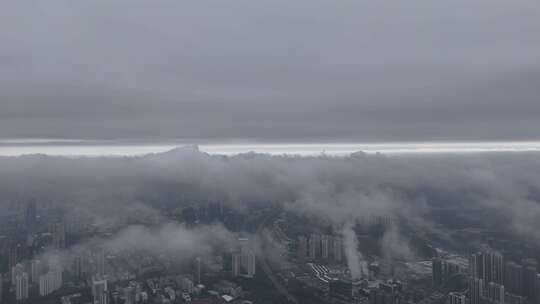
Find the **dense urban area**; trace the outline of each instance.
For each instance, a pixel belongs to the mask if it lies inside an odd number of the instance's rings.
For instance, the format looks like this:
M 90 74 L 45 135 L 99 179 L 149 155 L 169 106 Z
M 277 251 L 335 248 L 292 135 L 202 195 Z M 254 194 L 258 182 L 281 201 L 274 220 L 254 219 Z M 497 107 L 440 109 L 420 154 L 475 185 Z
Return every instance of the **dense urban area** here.
M 323 222 L 289 213 L 271 204 L 256 205 L 240 213 L 217 203 L 191 206 L 164 212 L 168 218 L 191 230 L 203 224 L 218 223 L 234 233 L 234 239 L 219 248 L 213 248 L 211 253 L 184 257 L 170 252 L 160 254 L 146 250 L 109 251 L 103 244 L 121 229 L 116 225 L 98 224 L 75 214 L 66 214 L 61 208 L 29 200 L 22 204 L 13 204 L 10 213 L 1 219 L 0 235 L 2 283 L 0 287 L 1 303 L 123 304 L 146 303 L 352 303 L 389 304 L 408 303 L 489 304 L 540 304 L 540 277 L 535 249 L 516 240 L 484 229 L 464 228 L 453 231 L 453 238 L 459 242 L 459 247 L 431 235 L 409 230 L 407 247 L 414 252 L 414 256 L 389 256 L 380 248 L 392 229 L 408 230 L 406 219 L 380 216 L 366 217 L 351 227 L 352 234 L 334 229 Z M 145 225 L 151 230 L 154 219 L 140 218 L 126 225 Z M 167 247 L 168 239 L 160 239 L 155 245 Z M 350 241 L 356 248 L 345 246 Z

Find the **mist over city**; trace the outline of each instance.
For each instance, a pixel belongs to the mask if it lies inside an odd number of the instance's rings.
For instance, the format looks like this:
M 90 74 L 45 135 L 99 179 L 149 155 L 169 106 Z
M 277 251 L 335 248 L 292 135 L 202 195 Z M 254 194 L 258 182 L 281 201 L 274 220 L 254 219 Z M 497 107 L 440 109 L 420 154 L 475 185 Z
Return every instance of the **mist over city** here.
M 40 155 L 1 157 L 0 183 L 3 244 L 7 264 L 32 257 L 29 264 L 59 265 L 72 290 L 83 289 L 94 271 L 120 286 L 150 277 L 191 279 L 193 284 L 208 280 L 218 285 L 225 277 L 242 286 L 242 280 L 252 280 L 257 284 L 271 284 L 259 278 L 257 261 L 264 261 L 287 281 L 314 278 L 304 284 L 320 283 L 329 280 L 372 283 L 391 278 L 392 282 L 413 280 L 418 286 L 432 286 L 431 271 L 416 269 L 425 262 L 450 256 L 464 264 L 471 252 L 497 250 L 518 261 L 538 257 L 540 216 L 540 156 L 536 152 L 452 154 L 415 154 L 393 155 L 356 153 L 346 156 L 308 156 L 250 153 L 231 156 L 213 155 L 200 151 L 197 146 L 186 146 L 165 152 L 138 156 L 67 157 Z M 249 253 L 255 264 L 249 275 L 240 275 L 242 262 L 234 269 L 234 248 L 244 243 L 249 243 Z M 266 295 L 268 301 L 301 301 L 286 291 L 281 295 Z M 464 278 L 457 277 L 449 288 L 458 290 L 466 286 Z M 202 263 L 202 273 L 193 273 L 194 261 Z M 305 266 L 323 267 L 311 273 Z M 254 291 L 249 297 L 266 297 Z M 458 264 L 463 277 L 466 266 Z M 122 293 L 118 290 L 117 301 L 122 301 Z M 61 287 L 50 294 L 69 289 Z
M 0 5 L 0 304 L 540 304 L 540 2 L 536 0 L 453 0 L 447 1 L 327 0 L 151 0 L 1 0 Z

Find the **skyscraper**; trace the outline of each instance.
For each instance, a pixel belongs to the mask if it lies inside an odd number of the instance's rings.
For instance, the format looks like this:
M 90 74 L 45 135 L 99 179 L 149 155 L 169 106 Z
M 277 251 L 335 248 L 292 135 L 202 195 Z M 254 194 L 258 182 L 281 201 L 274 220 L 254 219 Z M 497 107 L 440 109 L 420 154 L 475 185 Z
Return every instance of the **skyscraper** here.
M 484 292 L 484 282 L 482 279 L 478 278 L 471 277 L 469 280 L 469 288 L 470 304 L 480 304 L 482 303 L 482 299 Z
M 256 268 L 256 259 L 255 254 L 253 250 L 249 250 L 242 253 L 242 261 L 243 275 L 251 278 L 255 276 Z
M 515 262 L 507 262 L 505 269 L 505 278 L 504 285 L 506 291 L 516 295 L 523 295 L 523 267 Z
M 536 299 L 538 287 L 536 286 L 537 270 L 537 264 L 536 260 L 530 259 L 526 259 L 522 261 L 524 266 L 523 271 L 523 295 L 527 297 L 529 302 L 532 303 Z
M 343 244 L 341 236 L 333 236 L 332 243 L 333 257 L 334 261 L 338 262 L 339 264 L 342 260 L 343 256 Z
M 88 262 L 87 257 L 85 254 L 81 253 L 76 255 L 75 255 L 73 259 L 73 270 L 72 270 L 75 275 L 77 279 L 83 279 L 87 276 L 89 272 L 88 267 Z
M 30 277 L 32 283 L 34 284 L 39 282 L 39 279 L 43 271 L 43 266 L 44 266 L 41 261 L 42 260 L 37 259 L 33 259 L 31 262 L 31 266 Z
M 305 236 L 301 235 L 302 236 L 298 236 L 297 251 L 297 257 L 300 259 L 305 259 L 307 254 L 308 248 L 307 249 L 308 243 L 307 239 Z
M 106 258 L 105 251 L 102 249 L 100 249 L 97 254 L 96 261 L 96 271 L 98 276 L 101 277 L 105 276 L 106 272 Z
M 320 256 L 321 236 L 317 234 L 311 234 L 308 245 L 309 245 L 309 258 L 313 260 L 318 258 Z
M 49 265 L 49 269 L 47 273 L 39 277 L 39 292 L 41 296 L 45 296 L 57 290 L 62 286 L 63 282 L 63 274 L 62 276 L 63 271 L 62 266 L 58 258 L 55 258 L 50 261 Z
M 59 289 L 62 285 L 62 275 L 60 271 L 56 270 L 52 270 L 50 271 L 49 271 L 45 274 L 40 276 L 39 281 L 39 292 L 40 296 L 45 296 Z
M 19 275 L 23 275 L 21 274 L 25 272 L 25 268 L 22 264 L 18 263 L 16 265 L 11 268 L 11 279 L 12 285 L 15 285 L 16 283 L 16 277 Z
M 56 249 L 64 249 L 66 246 L 66 230 L 65 223 L 61 221 L 59 222 L 53 223 L 50 227 L 51 233 L 53 237 L 53 244 Z
M 256 259 L 254 250 L 251 248 L 251 244 L 247 238 L 240 238 L 239 241 L 240 250 L 232 253 L 232 277 L 241 276 L 251 278 L 255 277 L 256 267 Z
M 105 279 L 98 278 L 94 277 L 92 281 L 92 288 L 93 304 L 108 304 L 108 289 L 107 280 Z
M 474 278 L 479 278 L 483 279 L 485 283 L 494 282 L 500 284 L 504 284 L 504 268 L 505 270 L 504 257 L 500 253 L 494 250 L 490 249 L 483 252 L 474 254 L 471 255 L 469 261 L 470 276 Z
M 447 281 L 449 279 L 454 275 L 459 273 L 462 271 L 459 265 L 445 259 L 439 258 L 434 258 L 432 262 L 432 267 L 433 285 L 436 287 L 440 287 L 444 285 Z
M 484 272 L 484 277 L 483 275 L 484 282 L 493 282 L 499 284 L 504 284 L 504 257 L 499 252 L 492 250 L 487 250 L 483 255 L 483 260 L 484 264 L 483 268 Z
M 195 260 L 195 279 L 197 283 L 197 284 L 201 284 L 201 261 L 200 257 L 197 257 Z
M 450 292 L 448 296 L 448 303 L 451 304 L 466 304 L 466 296 L 462 293 L 454 292 Z
M 469 266 L 470 276 L 474 278 L 483 278 L 484 276 L 484 272 L 483 268 L 484 264 L 483 259 L 483 254 L 481 253 L 475 253 L 470 256 L 469 261 Z
M 4 274 L 0 273 L 0 304 L 3 303 L 3 275 Z
M 9 241 L 8 244 L 8 270 L 10 271 L 17 265 L 18 261 L 18 251 L 19 245 L 14 241 Z M 14 278 L 13 272 L 10 277 L 11 281 L 10 282 L 15 285 Z
M 255 266 L 256 261 L 255 258 L 255 254 L 248 239 L 241 239 L 241 264 L 242 274 L 243 276 L 252 278 L 255 274 Z
M 329 259 L 330 243 L 330 236 L 328 235 L 322 235 L 321 240 L 321 255 L 322 259 L 327 260 Z
M 29 279 L 28 274 L 27 272 L 23 272 L 21 273 L 17 273 L 15 277 L 15 282 L 16 300 L 19 301 L 23 301 L 29 298 Z
M 237 252 L 233 252 L 235 253 L 232 253 L 232 263 L 231 261 L 232 269 L 232 276 L 235 277 L 240 276 L 241 272 L 241 254 Z
M 505 289 L 503 285 L 495 283 L 496 282 L 491 282 L 487 284 L 487 296 L 488 300 L 492 303 L 500 304 L 504 304 L 505 302 Z
M 124 289 L 124 292 L 125 300 L 124 304 L 135 304 L 136 302 L 136 291 L 134 287 L 133 286 L 129 286 Z

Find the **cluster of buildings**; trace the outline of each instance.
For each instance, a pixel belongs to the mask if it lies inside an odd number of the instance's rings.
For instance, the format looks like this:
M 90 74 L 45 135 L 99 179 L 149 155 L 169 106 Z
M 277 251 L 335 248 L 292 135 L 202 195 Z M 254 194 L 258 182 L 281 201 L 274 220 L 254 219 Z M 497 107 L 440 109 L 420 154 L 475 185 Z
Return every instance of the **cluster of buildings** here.
M 252 243 L 246 238 L 238 238 L 238 248 L 231 253 L 231 273 L 233 277 L 239 277 L 254 278 L 256 271 L 256 256 L 254 248 Z
M 404 292 L 404 288 L 402 283 L 398 281 L 391 280 L 386 282 L 380 283 L 377 288 L 372 288 L 369 292 L 369 304 L 392 304 L 407 303 L 408 300 Z
M 532 259 L 525 259 L 518 263 L 514 261 L 505 262 L 504 256 L 499 252 L 492 250 L 488 250 L 471 255 L 470 261 L 469 288 L 470 304 L 477 304 L 491 303 L 500 304 L 519 304 L 526 303 L 533 304 L 540 303 L 540 274 L 538 274 L 538 264 L 536 260 Z
M 425 267 L 409 267 L 408 263 L 385 258 L 377 255 L 374 249 L 377 243 L 377 233 L 396 223 L 396 219 L 391 217 L 370 216 L 358 222 L 359 228 L 363 231 L 362 240 L 368 252 L 375 253 L 364 257 L 358 255 L 358 265 L 352 265 L 345 259 L 343 237 L 339 234 L 301 234 L 296 236 L 296 245 L 291 248 L 291 253 L 296 259 L 291 260 L 297 262 L 293 268 L 283 273 L 289 289 L 298 298 L 303 298 L 305 303 L 340 303 L 385 304 L 414 303 L 425 295 L 419 293 L 416 285 L 406 285 L 403 281 L 399 281 L 397 273 L 413 272 L 421 279 L 429 280 L 431 273 L 431 264 L 429 260 Z M 361 275 L 356 275 L 357 271 L 353 272 L 349 267 L 357 267 Z M 307 227 L 294 227 L 299 230 Z M 426 285 L 430 288 L 429 281 Z
M 35 201 L 30 199 L 21 215 L 23 216 L 9 216 L 2 220 L 2 231 L 5 235 L 0 235 L 0 254 L 2 258 L 0 262 L 0 303 L 5 298 L 12 298 L 20 302 L 26 301 L 33 296 L 47 296 L 60 288 L 63 283 L 63 269 L 62 262 L 57 258 L 50 256 L 45 260 L 34 258 L 44 252 L 45 248 L 50 251 L 61 250 L 66 247 L 66 230 L 65 223 L 56 216 L 51 216 L 45 220 L 39 220 Z
M 340 264 L 343 260 L 343 241 L 341 236 L 337 235 L 317 234 L 313 233 L 307 237 L 303 235 L 298 236 L 297 245 L 297 257 L 302 260 L 308 259 L 312 261 L 318 260 L 333 261 Z
M 436 257 L 432 259 L 432 280 L 434 288 L 443 288 L 460 276 L 466 275 L 468 268 L 468 263 L 461 260 L 457 257 Z
M 223 258 L 218 252 L 213 259 L 204 260 L 195 258 L 191 267 L 185 265 L 171 270 L 170 266 L 177 262 L 178 257 L 166 257 L 149 254 L 129 252 L 111 254 L 102 248 L 93 245 L 83 246 L 73 246 L 88 238 L 98 236 L 107 238 L 112 230 L 101 226 L 88 225 L 83 221 L 68 221 L 60 209 L 44 207 L 37 210 L 35 201 L 30 201 L 22 208 L 14 209 L 13 214 L 0 218 L 0 304 L 11 303 L 55 303 L 59 300 L 64 304 L 124 304 L 147 303 L 194 303 L 209 296 L 213 300 L 230 303 L 232 299 L 241 299 L 241 288 L 225 278 L 247 280 L 255 278 L 256 270 L 256 253 L 253 244 L 247 239 L 241 237 L 230 252 L 231 269 L 223 270 Z M 205 270 L 209 281 L 213 289 L 204 288 L 202 278 Z M 189 274 L 175 275 L 187 268 L 191 269 Z
M 339 234 L 322 234 L 312 233 L 308 235 L 297 235 L 296 245 L 293 249 L 295 256 L 300 263 L 299 268 L 289 280 L 291 288 L 296 294 L 313 296 L 315 301 L 320 301 L 346 303 L 395 304 L 390 299 L 404 299 L 403 287 L 402 283 L 394 280 L 386 281 L 381 278 L 389 276 L 381 271 L 383 260 L 374 256 L 370 257 L 373 261 L 370 265 L 366 260 L 359 260 L 357 266 L 361 271 L 361 277 L 353 279 L 350 268 L 345 262 L 343 237 Z M 360 221 L 360 225 L 372 226 L 376 225 L 384 227 L 396 221 L 390 217 L 366 217 L 364 221 Z
M 49 257 L 47 261 L 36 258 L 29 260 L 15 260 L 18 262 L 11 267 L 7 277 L 8 279 L 8 286 L 13 287 L 16 291 L 16 299 L 22 301 L 28 299 L 31 294 L 35 293 L 41 296 L 45 296 L 53 292 L 61 287 L 63 282 L 63 263 L 56 257 Z
M 397 304 L 416 303 L 412 300 L 411 289 L 407 289 L 403 282 L 394 279 L 386 280 L 374 280 L 370 281 L 366 279 L 356 280 L 351 280 L 350 278 L 342 277 L 338 278 L 334 277 L 327 281 L 328 288 L 324 295 L 321 295 L 321 299 L 325 299 L 328 303 L 351 303 L 374 304 Z
M 435 288 L 441 289 L 448 288 L 450 283 L 454 280 L 464 278 L 468 284 L 465 290 L 449 292 L 447 299 L 449 304 L 535 304 L 540 303 L 540 275 L 538 271 L 538 263 L 533 259 L 525 259 L 519 262 L 511 261 L 505 261 L 504 255 L 494 249 L 487 249 L 470 255 L 467 266 L 445 258 L 433 258 L 433 284 Z

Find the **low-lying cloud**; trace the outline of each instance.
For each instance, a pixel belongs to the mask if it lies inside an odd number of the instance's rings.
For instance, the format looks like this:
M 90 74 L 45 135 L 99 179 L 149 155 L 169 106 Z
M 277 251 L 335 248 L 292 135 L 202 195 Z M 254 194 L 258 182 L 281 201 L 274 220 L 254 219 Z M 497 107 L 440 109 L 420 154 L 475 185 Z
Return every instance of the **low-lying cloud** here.
M 338 229 L 343 229 L 343 223 L 356 222 L 379 216 L 400 220 L 410 226 L 425 229 L 435 229 L 441 218 L 437 213 L 446 212 L 446 218 L 455 222 L 462 214 L 479 212 L 491 216 L 477 221 L 476 225 L 488 225 L 490 220 L 503 219 L 514 234 L 540 243 L 537 233 L 540 224 L 537 220 L 540 210 L 540 153 L 503 153 L 464 155 L 423 155 L 395 156 L 355 154 L 347 157 L 315 156 L 311 157 L 277 156 L 250 153 L 234 156 L 213 156 L 189 147 L 173 150 L 169 152 L 138 157 L 123 157 L 67 158 L 38 155 L 0 158 L 0 209 L 3 213 L 23 205 L 27 199 L 36 199 L 39 204 L 61 206 L 73 214 L 84 214 L 98 224 L 131 223 L 144 219 L 151 224 L 163 221 L 163 209 L 172 210 L 218 203 L 223 207 L 243 212 L 255 204 L 273 203 L 299 215 L 322 219 Z M 142 228 L 132 228 L 123 234 L 128 245 L 133 243 L 130 237 L 153 233 Z M 399 231 L 392 231 L 382 240 L 399 239 Z M 410 257 L 411 251 L 397 253 L 397 258 Z M 179 242 L 191 235 L 179 233 Z M 148 235 L 148 239 L 158 239 L 163 235 Z M 175 230 L 167 225 L 163 231 Z

